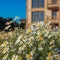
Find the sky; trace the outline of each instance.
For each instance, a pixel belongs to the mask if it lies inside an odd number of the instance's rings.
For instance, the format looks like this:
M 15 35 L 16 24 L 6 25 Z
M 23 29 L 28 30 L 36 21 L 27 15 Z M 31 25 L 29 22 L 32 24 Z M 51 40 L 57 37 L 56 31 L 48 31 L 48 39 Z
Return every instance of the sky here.
M 11 17 L 14 18 L 16 16 L 20 16 L 22 18 L 26 18 L 26 0 L 0 0 L 0 16 L 4 17 L 5 18 Z

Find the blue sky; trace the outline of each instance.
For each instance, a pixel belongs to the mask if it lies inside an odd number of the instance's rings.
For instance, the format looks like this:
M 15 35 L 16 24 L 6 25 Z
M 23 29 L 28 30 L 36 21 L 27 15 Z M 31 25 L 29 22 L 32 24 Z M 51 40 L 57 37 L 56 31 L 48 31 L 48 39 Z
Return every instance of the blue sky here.
M 11 17 L 14 18 L 16 16 L 20 16 L 22 18 L 26 18 L 26 0 L 0 0 L 0 16 L 4 17 L 5 18 Z

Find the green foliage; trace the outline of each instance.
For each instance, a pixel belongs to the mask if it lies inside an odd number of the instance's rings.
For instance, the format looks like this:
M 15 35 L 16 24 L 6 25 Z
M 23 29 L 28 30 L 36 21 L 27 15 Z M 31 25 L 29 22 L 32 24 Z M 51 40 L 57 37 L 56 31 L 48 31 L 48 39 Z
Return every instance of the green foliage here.
M 52 31 L 48 28 L 50 28 L 49 24 L 45 24 L 47 25 L 41 23 L 37 23 L 39 24 L 33 25 L 28 29 L 25 31 L 17 29 L 11 33 L 9 33 L 7 38 L 0 38 L 0 42 L 1 40 L 0 45 L 0 60 L 57 60 L 58 58 L 58 50 L 60 50 L 59 48 L 60 44 L 59 45 L 60 41 L 60 29 L 55 29 L 57 30 Z

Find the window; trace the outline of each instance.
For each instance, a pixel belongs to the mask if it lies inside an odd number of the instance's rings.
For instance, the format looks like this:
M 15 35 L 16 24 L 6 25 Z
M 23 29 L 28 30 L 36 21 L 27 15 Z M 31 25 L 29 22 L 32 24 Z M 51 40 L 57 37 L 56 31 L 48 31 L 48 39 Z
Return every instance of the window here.
M 57 16 L 57 11 L 52 11 L 52 19 L 54 19 L 55 20 Z
M 32 12 L 32 22 L 37 22 L 44 21 L 44 12 Z
M 52 3 L 55 4 L 56 2 L 56 0 L 52 0 Z
M 44 7 L 44 0 L 32 0 L 32 8 L 40 8 Z

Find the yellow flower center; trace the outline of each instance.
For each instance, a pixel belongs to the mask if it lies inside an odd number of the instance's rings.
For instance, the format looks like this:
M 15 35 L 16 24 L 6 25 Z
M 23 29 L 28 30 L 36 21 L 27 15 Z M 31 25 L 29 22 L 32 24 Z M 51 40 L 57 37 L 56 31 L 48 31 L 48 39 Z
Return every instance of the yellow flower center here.
M 28 32 L 31 32 L 30 28 L 29 30 L 28 28 Z
M 52 58 L 51 57 L 47 57 L 47 59 L 45 60 L 52 60 Z
M 27 58 L 31 58 L 31 55 L 29 54 L 28 53 Z
M 56 58 L 58 58 L 58 54 L 53 56 Z
M 38 47 L 42 46 L 40 45 L 42 44 L 38 44 Z
M 52 52 L 50 52 L 49 51 L 48 56 L 52 56 Z
M 41 36 L 38 37 L 40 38 L 38 39 L 43 40 L 43 37 Z

